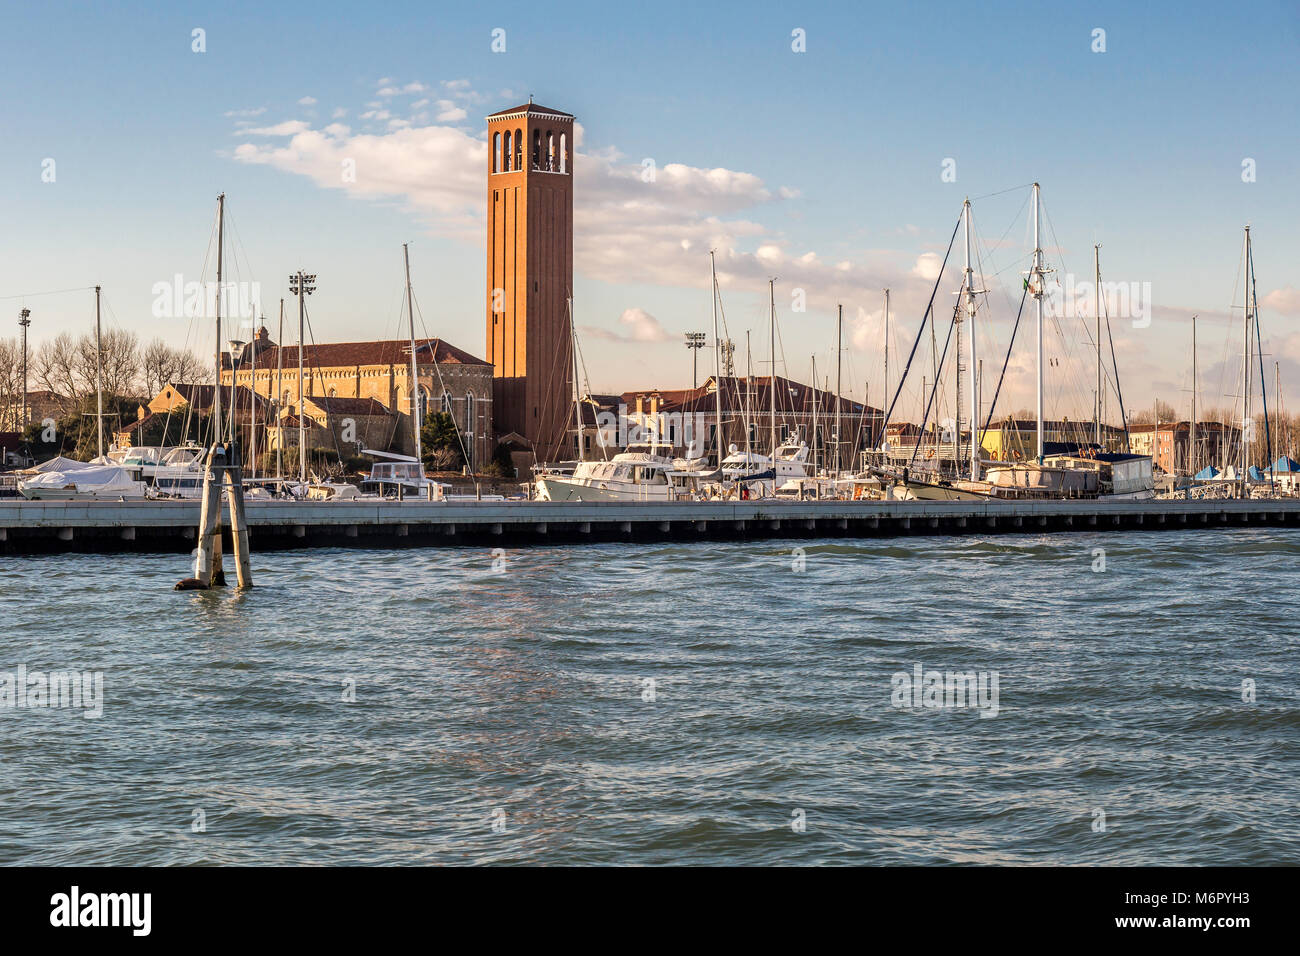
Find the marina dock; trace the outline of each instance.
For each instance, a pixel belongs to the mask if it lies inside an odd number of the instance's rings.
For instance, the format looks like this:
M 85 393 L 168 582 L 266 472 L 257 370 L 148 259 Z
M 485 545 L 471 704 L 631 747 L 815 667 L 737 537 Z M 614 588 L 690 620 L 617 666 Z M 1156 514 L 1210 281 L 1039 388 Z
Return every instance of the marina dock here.
M 312 547 L 523 546 L 617 541 L 632 542 L 973 534 L 977 535 L 1119 530 L 1164 530 L 1213 527 L 1300 526 L 1300 498 L 1233 500 L 885 501 L 585 502 L 372 500 L 331 502 L 249 501 L 247 510 L 252 552 Z M 196 545 L 199 511 L 198 501 L 7 501 L 0 501 L 0 553 L 7 555 L 73 551 L 191 551 Z

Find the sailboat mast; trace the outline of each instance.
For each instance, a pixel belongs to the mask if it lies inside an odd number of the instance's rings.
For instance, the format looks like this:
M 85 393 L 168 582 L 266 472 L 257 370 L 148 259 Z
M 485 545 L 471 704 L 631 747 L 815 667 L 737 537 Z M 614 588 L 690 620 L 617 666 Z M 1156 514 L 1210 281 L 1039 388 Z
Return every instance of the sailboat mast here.
M 1097 380 L 1095 418 L 1095 441 L 1100 448 L 1102 442 L 1102 425 L 1101 408 L 1103 381 L 1102 358 L 1100 334 L 1101 328 L 1100 277 L 1099 254 L 1100 244 L 1094 244 L 1095 283 L 1094 287 L 1096 322 L 1096 368 Z
M 409 244 L 403 242 L 405 280 L 408 317 L 408 325 L 411 355 L 410 373 L 411 387 L 411 416 L 414 444 L 415 456 L 422 470 L 423 466 L 422 447 L 422 422 L 419 412 L 419 385 L 414 323 L 413 302 L 413 294 L 410 275 L 409 254 Z M 436 363 L 436 354 L 433 359 Z
M 1034 246 L 1034 263 L 1033 268 L 1036 285 L 1031 282 L 1031 290 L 1036 302 L 1037 355 L 1036 398 L 1037 438 L 1037 461 L 1041 464 L 1044 457 L 1043 386 L 1044 378 L 1044 321 L 1043 298 L 1044 289 L 1043 276 L 1043 254 L 1040 238 L 1040 186 L 1036 181 L 1033 186 Z
M 721 372 L 721 344 L 719 330 L 718 306 L 719 292 L 716 270 L 715 252 L 710 250 L 713 332 L 714 332 L 715 388 L 715 441 L 717 453 L 717 463 L 720 470 L 724 458 L 723 447 L 722 397 Z
M 744 430 L 745 440 L 746 468 L 750 466 L 751 443 L 750 438 L 750 416 L 752 412 L 752 393 L 753 373 L 751 331 L 746 330 L 746 368 L 747 372 L 745 394 L 743 405 L 745 416 L 745 425 Z
M 889 374 L 889 328 L 890 306 L 890 290 L 886 287 L 883 291 L 884 295 L 883 327 L 884 345 L 884 376 L 883 393 L 884 403 L 881 408 L 887 407 L 890 401 L 889 388 L 890 383 Z
M 977 482 L 980 478 L 978 423 L 979 415 L 979 383 L 977 349 L 975 330 L 976 302 L 971 261 L 971 204 L 968 198 L 964 204 L 965 236 L 965 267 L 964 271 L 965 303 L 969 325 L 970 353 L 968 368 L 970 405 L 970 479 Z M 960 420 L 956 428 L 960 433 Z
M 776 370 L 777 366 L 775 348 L 775 316 L 774 293 L 774 279 L 769 279 L 770 301 L 770 319 L 769 326 L 771 359 L 770 396 L 770 448 L 772 471 L 773 471 L 772 490 L 774 497 L 776 492 L 777 433 L 776 424 Z
M 961 431 L 962 403 L 961 399 L 962 339 L 963 321 L 958 310 L 955 333 L 954 390 L 954 407 L 955 405 L 953 444 L 953 471 L 954 477 L 960 473 L 961 449 Z M 939 382 L 936 380 L 936 390 Z
M 298 450 L 300 491 L 305 485 L 306 474 L 305 463 L 305 438 L 304 405 L 305 383 L 304 377 L 305 311 L 306 277 L 300 270 L 298 277 L 299 317 L 298 340 Z
M 222 418 L 220 393 L 221 378 L 222 332 L 221 309 L 224 290 L 223 281 L 224 259 L 224 205 L 225 193 L 218 195 L 218 239 L 216 279 L 217 285 L 215 304 L 215 379 L 212 410 L 213 436 L 214 443 L 220 443 L 222 439 Z M 234 382 L 232 362 L 232 384 Z
M 101 287 L 97 285 L 95 289 L 96 313 L 95 338 L 96 350 L 97 426 L 97 455 L 102 458 L 104 453 L 103 446 L 103 392 L 102 369 L 101 320 L 101 310 L 100 306 L 101 294 Z
M 1193 315 L 1192 320 L 1192 392 L 1191 407 L 1192 411 L 1190 425 L 1188 471 L 1192 477 L 1196 474 L 1195 463 L 1197 434 L 1197 380 L 1198 376 L 1197 363 L 1196 324 L 1197 315 Z
M 1240 449 L 1241 472 L 1240 477 L 1242 498 L 1246 496 L 1246 480 L 1249 461 L 1248 434 L 1250 411 L 1250 334 L 1251 325 L 1250 302 L 1250 227 L 1246 226 L 1244 231 L 1243 270 L 1243 304 L 1244 308 L 1243 347 L 1242 424 L 1241 430 Z
M 842 390 L 842 329 L 843 307 L 841 303 L 838 307 L 837 328 L 837 345 L 836 352 L 837 372 L 835 398 L 836 402 L 835 411 L 835 450 L 834 471 L 837 476 L 842 468 L 841 450 L 842 432 L 841 398 Z
M 811 453 L 813 468 L 813 475 L 817 474 L 818 465 L 817 442 L 817 429 L 818 421 L 817 416 L 818 394 L 816 383 L 817 377 L 815 355 L 812 355 L 811 361 L 812 403 L 811 432 Z
M 573 300 L 571 296 L 567 300 L 570 324 L 571 349 L 573 354 L 573 394 L 578 457 L 579 462 L 585 460 L 584 439 L 585 435 L 580 392 L 580 377 L 576 333 L 576 327 L 573 317 Z
M 1282 395 L 1280 388 L 1280 362 L 1275 361 L 1275 391 L 1277 406 L 1274 412 L 1274 431 L 1278 436 L 1278 447 L 1285 449 L 1286 445 L 1282 433 L 1285 426 L 1285 415 L 1283 410 Z M 1276 459 L 1272 464 L 1276 466 Z
M 282 419 L 280 413 L 281 402 L 283 397 L 282 386 L 283 357 L 284 300 L 282 296 L 280 300 L 278 330 L 276 344 L 277 369 L 276 378 L 276 391 L 274 405 L 277 417 L 277 441 L 276 452 L 277 456 L 276 473 L 277 479 L 283 479 L 283 444 Z
M 256 377 L 257 331 L 255 328 L 249 346 L 251 351 L 250 362 L 250 388 L 251 394 L 249 407 L 250 477 L 255 477 L 257 464 L 256 423 L 256 410 L 258 399 Z M 265 328 L 265 316 L 261 315 L 262 325 Z

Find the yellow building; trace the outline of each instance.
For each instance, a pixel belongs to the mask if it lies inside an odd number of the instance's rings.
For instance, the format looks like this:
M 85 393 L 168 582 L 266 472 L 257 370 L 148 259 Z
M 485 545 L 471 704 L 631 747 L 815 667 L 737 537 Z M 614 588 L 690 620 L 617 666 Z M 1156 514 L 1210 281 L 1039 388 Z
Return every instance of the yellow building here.
M 305 385 L 299 383 L 297 346 L 277 347 L 264 326 L 244 349 L 233 372 L 236 381 L 272 402 L 273 416 L 286 427 L 285 443 L 296 444 L 296 434 L 289 433 L 289 415 L 296 433 L 298 398 L 304 396 L 304 414 L 309 427 L 314 423 L 318 431 L 307 441 L 308 447 L 327 447 L 349 435 L 344 451 L 353 453 L 363 447 L 413 454 L 411 348 L 408 339 L 308 345 L 302 349 Z M 450 412 L 462 436 L 471 468 L 479 468 L 491 460 L 495 447 L 492 398 L 493 366 L 438 338 L 416 340 L 419 415 L 422 420 L 429 410 Z M 232 374 L 231 355 L 222 353 L 222 383 L 229 385 Z
M 986 459 L 1001 461 L 1029 460 L 1035 457 L 1037 449 L 1037 421 L 1025 419 L 1005 419 L 991 423 L 988 429 L 982 433 L 981 445 Z M 1088 444 L 1096 442 L 1095 424 L 1091 422 L 1062 420 L 1058 421 L 1044 420 L 1044 443 L 1073 443 Z M 1123 430 L 1104 424 L 1102 430 L 1103 443 L 1108 451 L 1120 450 L 1123 439 Z

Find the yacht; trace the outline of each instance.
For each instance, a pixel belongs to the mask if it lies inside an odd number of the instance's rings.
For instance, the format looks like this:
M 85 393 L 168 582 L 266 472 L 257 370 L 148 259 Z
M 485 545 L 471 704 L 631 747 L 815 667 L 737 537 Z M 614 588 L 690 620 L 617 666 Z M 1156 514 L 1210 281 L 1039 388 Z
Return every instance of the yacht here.
M 695 474 L 678 470 L 673 460 L 661 453 L 662 445 L 629 445 L 627 451 L 615 455 L 609 460 L 577 462 L 571 475 L 550 473 L 539 475 L 536 480 L 537 499 L 554 501 L 672 501 L 691 495 Z
M 363 448 L 363 454 L 383 460 L 375 462 L 370 471 L 361 484 L 361 493 L 374 494 L 384 497 L 401 497 L 410 496 L 441 500 L 443 487 L 426 476 L 422 462 L 415 457 Z
M 151 486 L 155 494 L 160 497 L 196 499 L 201 497 L 206 470 L 204 449 L 194 444 L 167 449 L 130 449 L 124 462 L 127 467 L 133 467 L 139 470 L 141 479 Z M 136 454 L 142 451 L 156 454 Z

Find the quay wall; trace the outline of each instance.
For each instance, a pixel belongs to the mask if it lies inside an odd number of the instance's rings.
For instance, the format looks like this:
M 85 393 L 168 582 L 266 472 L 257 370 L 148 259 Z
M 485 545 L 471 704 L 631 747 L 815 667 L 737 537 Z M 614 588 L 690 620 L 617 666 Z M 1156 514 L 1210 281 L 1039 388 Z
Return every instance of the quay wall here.
M 421 500 L 317 502 L 249 501 L 246 505 L 253 551 L 308 547 L 519 546 L 598 541 L 735 540 L 770 538 L 876 537 L 936 534 L 980 534 L 1300 525 L 1300 499 L 1098 501 L 1081 500 L 956 502 L 904 501 L 577 502 L 483 501 L 429 502 Z M 191 551 L 195 546 L 200 507 L 197 501 L 5 501 L 0 501 L 0 555 L 72 551 Z

